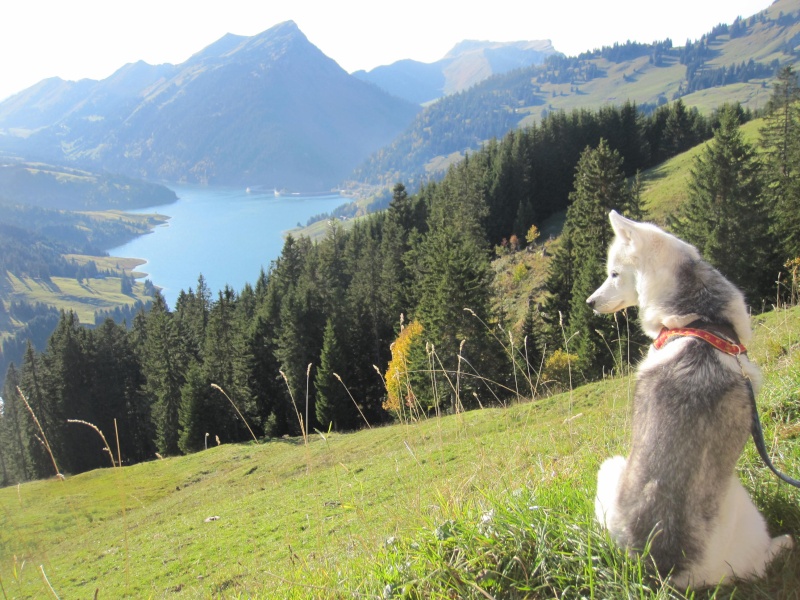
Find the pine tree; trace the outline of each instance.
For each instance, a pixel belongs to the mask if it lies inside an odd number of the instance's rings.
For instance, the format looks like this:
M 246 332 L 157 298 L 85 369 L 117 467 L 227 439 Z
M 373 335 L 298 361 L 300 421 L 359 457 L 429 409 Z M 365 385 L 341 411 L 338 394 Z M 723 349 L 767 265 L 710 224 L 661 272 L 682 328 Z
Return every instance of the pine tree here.
M 181 388 L 185 381 L 185 375 L 190 359 L 184 351 L 185 347 L 171 312 L 169 312 L 163 296 L 158 292 L 146 320 L 146 333 L 139 351 L 145 382 L 144 389 L 152 401 L 152 414 L 155 432 L 155 445 L 160 454 L 176 454 L 180 451 L 178 443 L 180 436 L 179 409 L 181 402 Z
M 790 259 L 800 256 L 800 86 L 792 65 L 788 65 L 781 70 L 766 108 L 763 126 L 760 131 L 760 145 L 763 151 L 765 187 L 764 191 L 775 212 L 775 228 L 784 259 Z
M 28 446 L 36 439 L 31 437 L 27 425 L 31 418 L 26 409 L 17 389 L 19 382 L 17 371 L 13 363 L 9 367 L 6 374 L 2 396 L 3 400 L 0 415 L 0 453 L 2 460 L 0 475 L 2 479 L 3 485 L 27 481 L 33 477 L 32 462 Z
M 28 341 L 23 359 L 22 367 L 20 375 L 20 386 L 37 418 L 49 438 L 55 435 L 51 426 L 57 419 L 56 412 L 57 408 L 53 402 L 53 398 L 45 395 L 43 369 L 42 360 L 36 353 L 31 342 Z M 32 417 L 25 422 L 25 436 L 29 441 L 29 450 L 31 459 L 32 477 L 39 478 L 54 474 L 51 460 L 43 444 L 34 437 L 41 434 L 36 430 Z
M 695 159 L 690 177 L 688 198 L 670 224 L 678 236 L 697 247 L 706 259 L 743 290 L 748 300 L 754 306 L 760 309 L 762 299 L 770 298 L 779 269 L 769 236 L 772 227 L 768 203 L 762 196 L 761 166 L 756 151 L 742 136 L 736 114 L 733 110 L 724 110 L 720 116 L 720 124 L 713 139 Z
M 595 150 L 587 147 L 582 154 L 576 170 L 574 191 L 570 195 L 571 201 L 558 249 L 551 265 L 546 286 L 550 296 L 545 307 L 550 331 L 547 337 L 551 349 L 563 347 L 565 338 L 569 341 L 569 353 L 578 353 L 580 366 L 587 379 L 595 378 L 615 365 L 614 355 L 601 350 L 621 335 L 607 317 L 596 317 L 584 301 L 603 280 L 602 266 L 613 235 L 608 219 L 608 212 L 613 209 L 633 218 L 641 218 L 641 205 L 636 182 L 628 184 L 624 176 L 622 156 L 602 139 Z
M 346 366 L 350 359 L 344 355 L 343 348 L 339 345 L 333 321 L 328 319 L 325 328 L 319 366 L 315 373 L 314 382 L 316 393 L 316 403 L 315 408 L 317 422 L 326 430 L 330 427 L 338 431 L 351 429 L 357 426 L 357 417 L 352 402 L 342 384 L 336 377 L 334 373 L 341 377 L 346 371 Z

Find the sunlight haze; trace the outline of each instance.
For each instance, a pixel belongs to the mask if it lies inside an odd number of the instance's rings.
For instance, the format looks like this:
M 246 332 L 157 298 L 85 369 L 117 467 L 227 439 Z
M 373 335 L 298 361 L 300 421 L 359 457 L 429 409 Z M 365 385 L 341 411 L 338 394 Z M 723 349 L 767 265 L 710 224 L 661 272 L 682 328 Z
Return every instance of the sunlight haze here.
M 475 11 L 455 1 L 427 2 L 416 0 L 395 4 L 358 0 L 323 2 L 316 0 L 292 0 L 208 2 L 162 1 L 113 2 L 93 0 L 60 1 L 46 0 L 39 2 L 13 2 L 4 7 L 0 30 L 0 100 L 49 77 L 104 79 L 126 63 L 143 60 L 151 64 L 180 63 L 227 33 L 252 36 L 286 20 L 294 20 L 310 41 L 347 71 L 366 70 L 407 58 L 428 63 L 441 59 L 456 43 L 466 39 L 503 42 L 550 39 L 555 49 L 568 55 L 627 40 L 647 43 L 670 37 L 675 45 L 683 45 L 687 38 L 696 39 L 720 22 L 730 23 L 738 16 L 747 17 L 768 7 L 770 0 L 719 0 L 703 2 L 676 0 L 670 3 L 628 0 L 546 2 L 498 0 Z

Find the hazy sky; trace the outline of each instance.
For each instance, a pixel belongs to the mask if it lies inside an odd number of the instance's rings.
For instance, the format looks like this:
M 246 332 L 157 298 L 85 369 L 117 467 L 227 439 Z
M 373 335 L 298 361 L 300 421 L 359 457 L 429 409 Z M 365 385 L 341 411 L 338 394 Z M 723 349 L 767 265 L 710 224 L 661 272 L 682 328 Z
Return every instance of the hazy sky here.
M 66 79 L 103 79 L 125 64 L 142 59 L 151 64 L 182 62 L 226 33 L 254 35 L 284 21 L 293 19 L 311 42 L 350 73 L 407 58 L 430 63 L 443 57 L 456 43 L 465 39 L 504 41 L 550 39 L 556 49 L 568 55 L 629 39 L 645 43 L 670 37 L 676 45 L 698 38 L 719 22 L 730 23 L 738 16 L 747 17 L 771 5 L 771 0 L 601 0 L 489 0 L 477 3 L 478 9 L 469 9 L 465 0 L 248 0 L 67 0 L 7 0 L 0 13 L 0 100 L 53 75 Z

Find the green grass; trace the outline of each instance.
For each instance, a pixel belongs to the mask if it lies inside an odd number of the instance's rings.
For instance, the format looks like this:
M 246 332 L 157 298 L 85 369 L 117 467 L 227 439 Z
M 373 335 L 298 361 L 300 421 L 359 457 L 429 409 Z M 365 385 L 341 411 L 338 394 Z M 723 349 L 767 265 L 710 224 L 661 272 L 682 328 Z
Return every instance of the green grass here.
M 592 521 L 595 472 L 603 458 L 625 451 L 629 434 L 631 379 L 617 378 L 546 399 L 347 434 L 313 434 L 306 447 L 301 439 L 277 439 L 258 444 L 225 444 L 191 455 L 0 489 L 0 576 L 4 597 L 51 597 L 41 570 L 60 598 L 120 598 L 383 598 L 579 598 L 681 598 L 664 584 L 647 579 L 640 561 L 621 553 Z M 800 310 L 796 308 L 758 317 L 752 355 L 765 371 L 766 385 L 759 399 L 769 445 L 780 468 L 793 475 L 800 473 L 798 394 L 800 387 Z M 781 484 L 761 466 L 750 443 L 740 464 L 742 477 L 775 532 L 800 533 L 799 493 Z M 735 598 L 789 598 L 800 585 L 800 551 L 779 559 L 767 580 L 737 587 Z M 724 588 L 714 597 L 732 598 L 732 588 Z M 219 411 L 233 409 L 221 396 Z
M 75 278 L 52 277 L 49 282 L 28 277 L 18 277 L 8 272 L 7 279 L 10 288 L 6 293 L 7 302 L 24 300 L 33 303 L 37 302 L 49 305 L 61 310 L 75 311 L 81 323 L 93 324 L 95 320 L 95 311 L 113 309 L 119 306 L 132 305 L 138 300 L 145 302 L 151 299 L 144 294 L 144 284 L 135 282 L 131 296 L 121 293 L 121 281 L 119 277 L 111 277 L 100 279 L 87 279 L 80 283 Z
M 666 222 L 667 217 L 673 213 L 688 197 L 688 187 L 691 176 L 690 171 L 693 166 L 695 158 L 701 154 L 709 142 L 704 142 L 652 168 L 645 171 L 641 174 L 642 189 L 642 201 L 646 211 L 648 219 L 663 226 Z M 764 119 L 755 119 L 743 125 L 741 131 L 746 142 L 758 147 L 759 135 L 759 129 L 764 126 Z
M 140 258 L 130 258 L 107 256 L 98 256 L 74 254 L 65 254 L 64 257 L 68 260 L 74 261 L 77 265 L 84 265 L 90 262 L 94 262 L 99 271 L 108 271 L 120 274 L 124 272 L 137 278 L 145 277 L 147 273 L 135 270 L 148 261 Z
M 94 262 L 98 269 L 117 275 L 101 279 L 88 279 L 79 284 L 75 278 L 53 277 L 49 282 L 25 276 L 20 277 L 10 272 L 5 273 L 7 285 L 0 295 L 0 301 L 9 304 L 13 301 L 46 304 L 60 310 L 74 310 L 82 323 L 95 323 L 95 310 L 107 310 L 134 304 L 138 299 L 145 303 L 152 298 L 145 295 L 143 282 L 135 282 L 131 296 L 122 294 L 120 276 L 123 272 L 138 279 L 144 278 L 148 274 L 135 269 L 146 262 L 139 258 L 131 258 L 70 254 L 65 254 L 64 258 L 79 265 Z M 82 212 L 98 221 L 114 221 L 127 225 L 132 230 L 142 234 L 167 221 L 168 217 L 158 214 L 134 214 L 116 210 Z M 24 325 L 9 318 L 0 323 L 0 341 Z
M 685 152 L 680 154 L 642 173 L 641 177 L 642 187 L 642 202 L 649 220 L 662 225 L 666 224 L 666 218 L 674 212 L 688 197 L 688 186 L 690 179 L 690 170 L 693 166 L 694 158 L 702 152 L 706 144 L 701 144 Z

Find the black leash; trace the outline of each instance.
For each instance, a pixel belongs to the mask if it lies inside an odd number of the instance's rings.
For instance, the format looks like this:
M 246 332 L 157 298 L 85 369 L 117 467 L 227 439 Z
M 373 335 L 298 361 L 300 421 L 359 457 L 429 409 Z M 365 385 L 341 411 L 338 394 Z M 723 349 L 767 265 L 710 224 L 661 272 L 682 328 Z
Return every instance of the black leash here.
M 800 481 L 790 477 L 780 472 L 773 464 L 768 454 L 759 417 L 753 388 L 750 380 L 745 374 L 745 379 L 751 400 L 752 414 L 751 434 L 759 454 L 762 460 L 771 471 L 781 480 L 795 487 L 800 488 Z
M 781 480 L 795 487 L 800 489 L 800 481 L 781 473 L 773 464 L 768 454 L 759 415 L 752 383 L 745 371 L 744 366 L 741 361 L 741 355 L 748 351 L 741 345 L 734 329 L 729 324 L 709 323 L 700 319 L 691 323 L 685 328 L 680 328 L 673 330 L 663 329 L 654 343 L 656 350 L 660 348 L 676 335 L 681 336 L 689 335 L 698 337 L 709 343 L 717 349 L 736 358 L 747 386 L 750 398 L 752 411 L 751 432 L 755 445 L 762 460 L 769 469 Z M 704 331 L 712 335 L 703 335 Z

